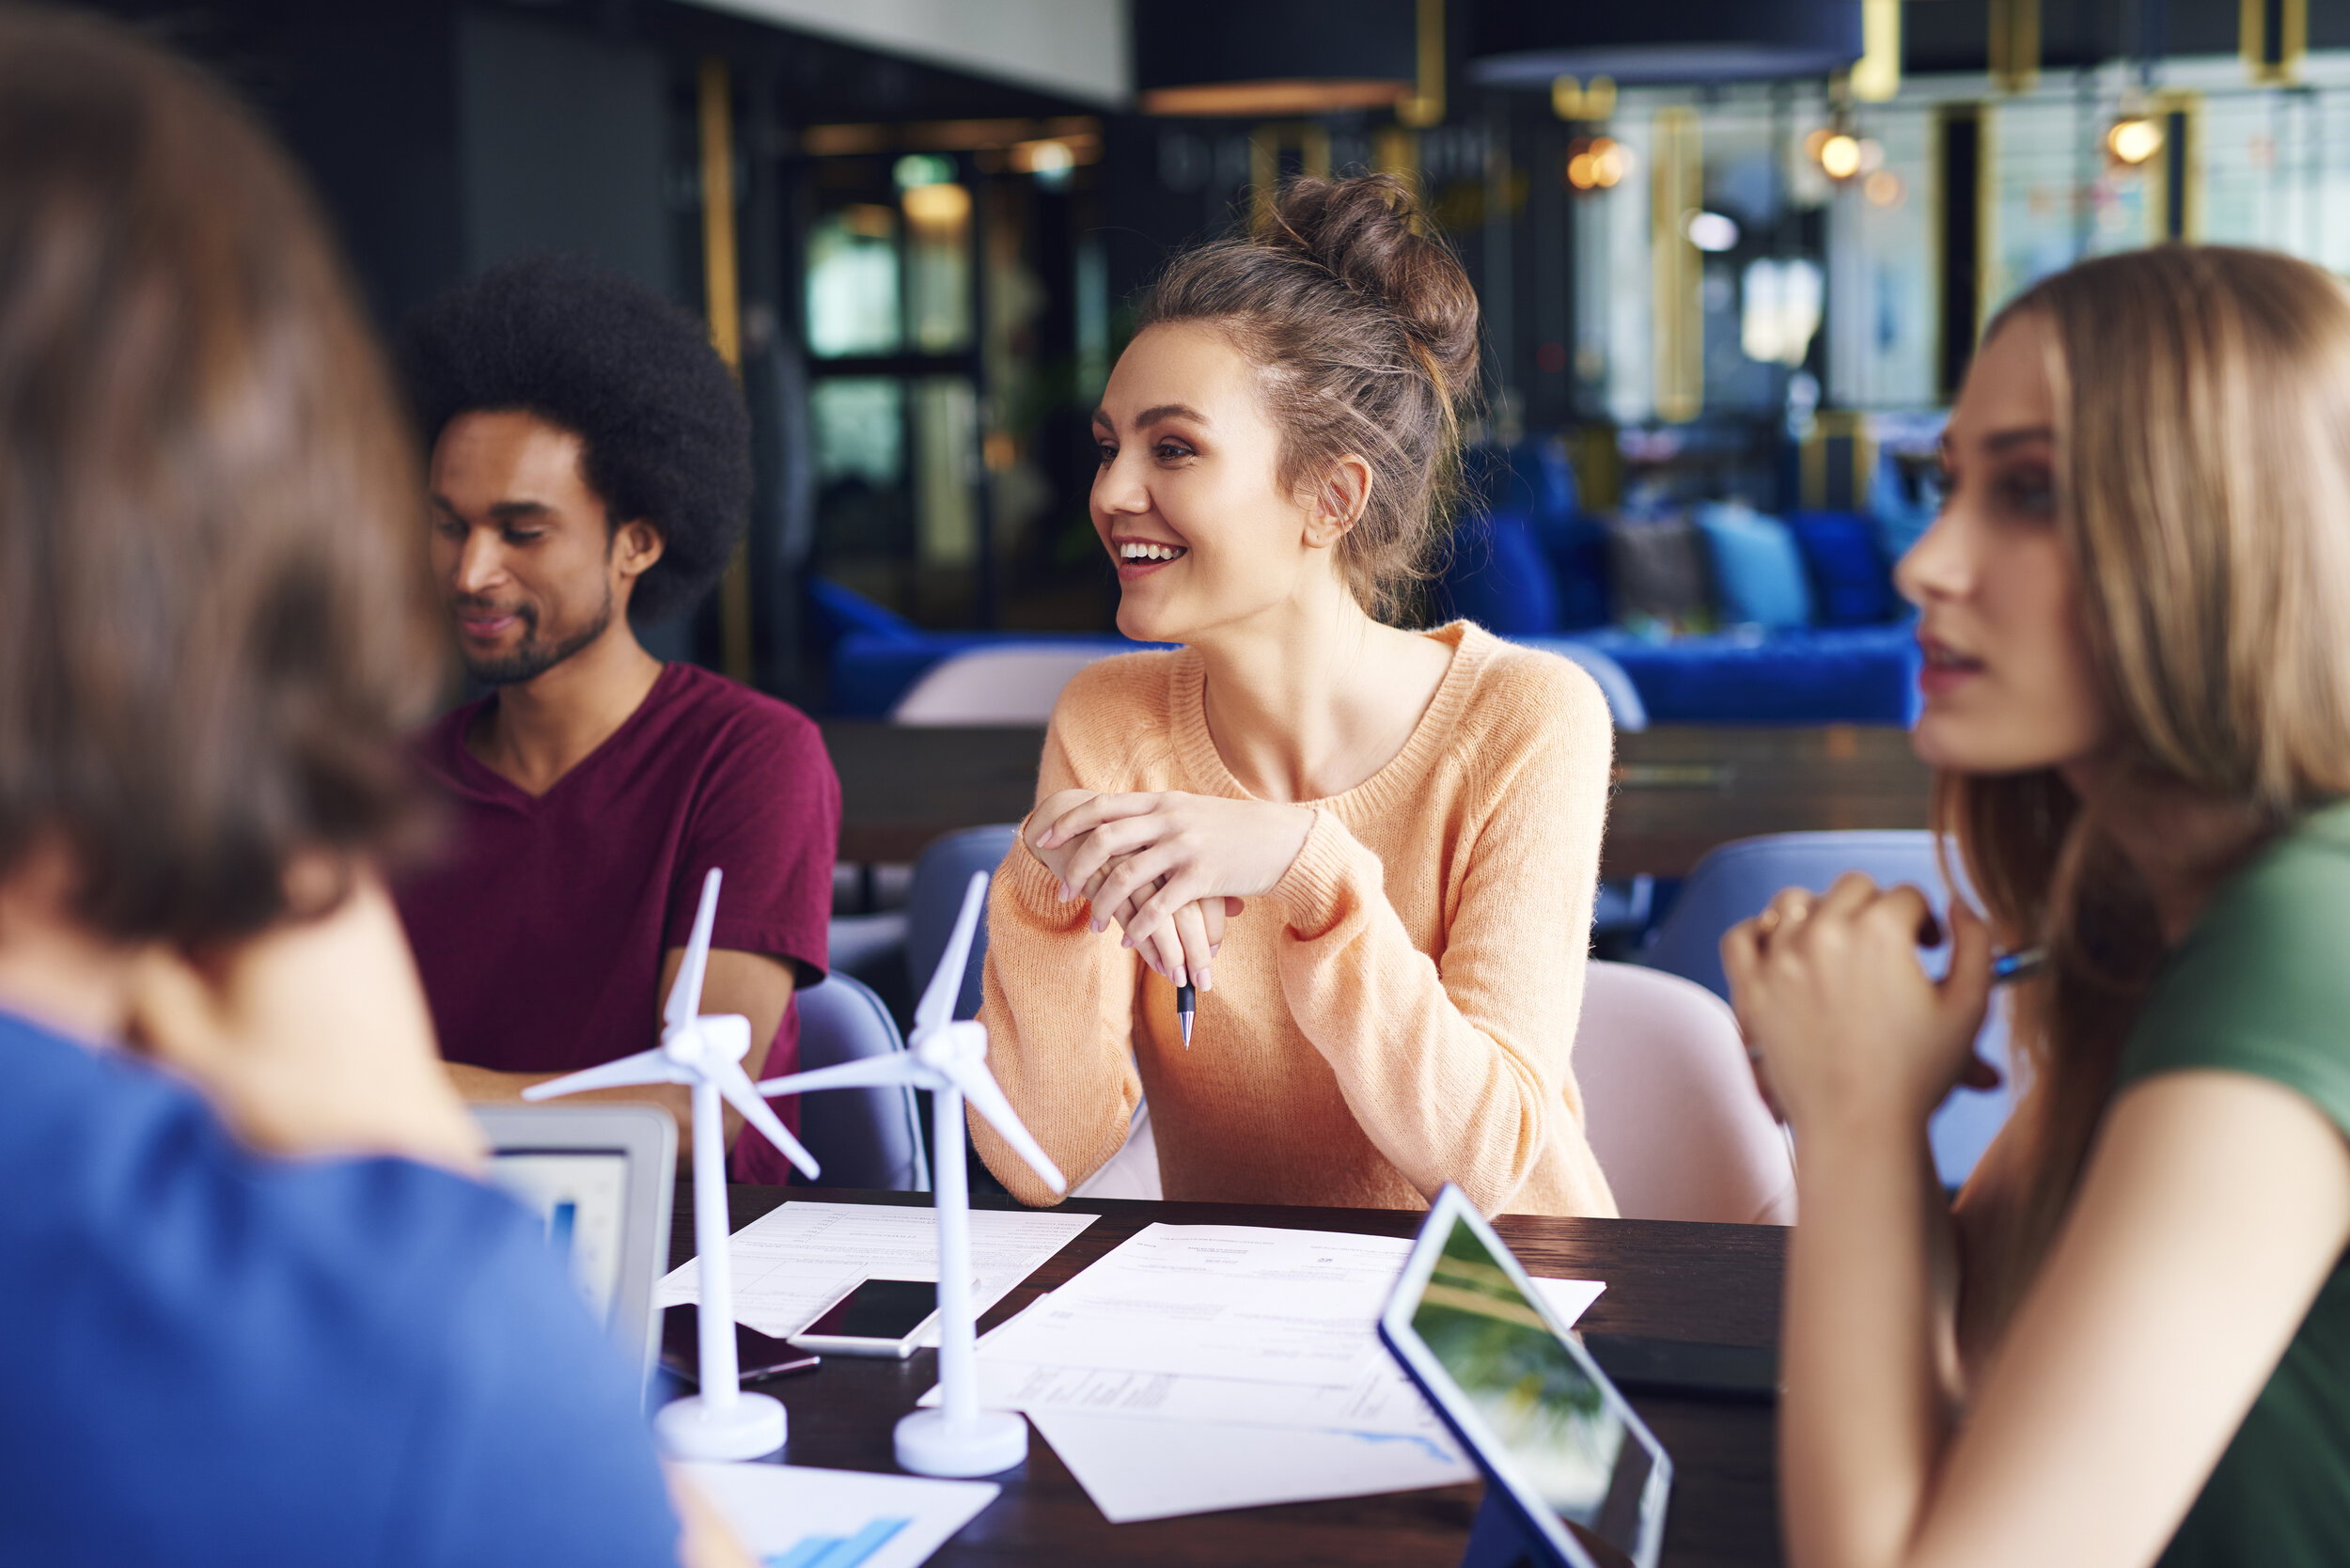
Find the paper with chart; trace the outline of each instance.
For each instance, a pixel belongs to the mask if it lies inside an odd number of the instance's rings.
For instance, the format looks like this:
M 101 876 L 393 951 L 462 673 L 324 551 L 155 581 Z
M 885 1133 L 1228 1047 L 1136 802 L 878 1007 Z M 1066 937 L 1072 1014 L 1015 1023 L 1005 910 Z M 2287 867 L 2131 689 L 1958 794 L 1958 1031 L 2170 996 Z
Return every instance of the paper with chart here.
M 1363 1434 L 1415 1435 L 1442 1434 L 1441 1424 L 1419 1393 L 1382 1349 L 1350 1384 L 1334 1386 L 1109 1369 L 1013 1359 L 1004 1347 L 1027 1316 L 1048 1311 L 1056 1298 L 1049 1294 L 980 1341 L 979 1367 L 982 1403 L 991 1407 L 1039 1413 L 1051 1410 L 1155 1419 L 1340 1430 Z M 1605 1288 L 1599 1282 L 1537 1278 L 1533 1283 L 1563 1324 L 1571 1326 Z M 935 1388 L 920 1402 L 935 1404 Z
M 1030 1419 L 1105 1517 L 1115 1524 L 1275 1504 L 1366 1496 L 1454 1484 L 1475 1480 L 1477 1472 L 1449 1435 L 1402 1435 L 1260 1426 L 1139 1420 L 1066 1409 L 1030 1411 Z
M 1210 1376 L 1311 1387 L 1346 1388 L 1384 1355 L 1371 1334 L 1372 1324 L 1412 1245 L 1408 1239 L 1238 1226 L 1174 1226 L 1152 1223 L 1126 1241 L 991 1341 L 991 1351 L 1003 1358 L 1121 1372 Z
M 938 1275 L 935 1220 L 932 1207 L 790 1201 L 737 1231 L 730 1237 L 734 1299 L 737 1321 L 775 1339 L 804 1331 L 829 1304 L 864 1278 L 934 1280 Z M 1095 1215 L 975 1210 L 969 1213 L 975 1313 L 983 1313 L 1094 1221 Z M 698 1263 L 690 1261 L 663 1278 L 657 1307 L 698 1303 Z M 935 1328 L 921 1342 L 936 1345 Z
M 767 1568 L 916 1568 L 991 1502 L 1001 1489 L 992 1482 L 947 1481 L 757 1463 L 691 1463 L 675 1466 L 709 1497 L 756 1561 Z
M 1412 1245 L 1410 1240 L 1245 1227 L 1152 1225 L 981 1341 L 979 1360 L 982 1399 L 992 1406 L 1024 1410 L 1112 1522 L 1449 1484 L 1473 1478 L 1474 1468 L 1375 1337 L 1375 1319 Z M 1536 1281 L 1556 1314 L 1570 1325 L 1605 1287 L 1587 1281 Z
M 1245 1418 L 1295 1425 L 1342 1424 L 1357 1430 L 1426 1431 L 1434 1419 L 1375 1338 L 1374 1323 L 1413 1245 L 1409 1239 L 1267 1228 L 1152 1224 L 985 1339 L 980 1367 L 997 1369 L 987 1392 L 1004 1388 L 1003 1366 L 1020 1364 L 1022 1409 L 1041 1404 L 1192 1417 Z M 1561 1281 L 1544 1291 L 1555 1311 L 1571 1324 L 1603 1287 L 1590 1282 Z

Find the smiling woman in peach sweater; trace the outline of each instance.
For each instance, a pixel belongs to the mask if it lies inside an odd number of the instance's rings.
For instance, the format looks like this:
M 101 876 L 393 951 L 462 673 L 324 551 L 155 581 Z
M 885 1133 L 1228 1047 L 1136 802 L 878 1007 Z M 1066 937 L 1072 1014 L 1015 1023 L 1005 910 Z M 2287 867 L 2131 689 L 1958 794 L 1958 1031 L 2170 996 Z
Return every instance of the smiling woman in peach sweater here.
M 1465 622 L 1421 635 L 1381 623 L 1436 535 L 1457 454 L 1460 397 L 1476 382 L 1477 306 L 1466 277 L 1438 242 L 1414 233 L 1410 194 L 1394 180 L 1370 177 L 1292 186 L 1270 234 L 1215 242 L 1177 259 L 1151 292 L 1097 413 L 1092 521 L 1120 570 L 1120 630 L 1185 648 L 1105 660 L 1082 672 L 1058 700 L 1040 770 L 1039 805 L 994 882 L 982 1011 L 995 1072 L 1028 1126 L 1075 1182 L 1117 1153 L 1146 1087 L 1167 1198 L 1414 1208 L 1450 1180 L 1485 1210 L 1612 1215 L 1615 1204 L 1587 1142 L 1571 1064 L 1612 750 L 1608 713 L 1590 679 L 1561 658 L 1510 647 Z M 1025 1201 L 1051 1198 L 989 1129 L 972 1124 L 986 1163 Z M 1195 1040 L 1184 1047 L 1173 996 L 1184 978 L 1199 992 Z

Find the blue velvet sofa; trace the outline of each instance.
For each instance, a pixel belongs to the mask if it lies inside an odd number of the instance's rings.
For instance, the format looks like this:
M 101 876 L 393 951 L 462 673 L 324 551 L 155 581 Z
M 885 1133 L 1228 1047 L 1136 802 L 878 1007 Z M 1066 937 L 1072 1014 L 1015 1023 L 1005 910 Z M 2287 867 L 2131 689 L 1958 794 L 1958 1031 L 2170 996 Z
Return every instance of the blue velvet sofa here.
M 1908 624 L 1789 630 L 1760 639 L 1735 634 L 1684 636 L 1662 644 L 1611 629 L 1595 629 L 1566 637 L 1523 635 L 1512 639 L 1539 647 L 1572 642 L 1597 649 L 1622 664 L 1637 690 L 1652 724 L 1908 724 L 1915 713 L 1917 648 Z M 838 717 L 885 718 L 900 698 L 925 671 L 949 655 L 971 648 L 1041 643 L 1094 646 L 1108 654 L 1151 647 L 1110 634 L 926 632 L 840 587 L 819 579 L 814 591 L 836 603 L 824 619 L 833 627 L 827 689 L 829 712 Z M 853 609 L 858 624 L 844 627 L 832 611 Z
M 1754 604 L 1800 604 L 1778 618 L 1806 622 L 1670 636 L 1643 635 L 1615 627 L 1607 526 L 1576 510 L 1572 474 L 1557 450 L 1530 444 L 1502 457 L 1488 450 L 1472 454 L 1467 482 L 1480 511 L 1461 524 L 1429 597 L 1438 619 L 1465 617 L 1504 636 L 1536 646 L 1575 642 L 1610 655 L 1629 676 L 1653 724 L 1909 725 L 1916 715 L 1918 647 L 1891 590 L 1884 523 L 1856 514 L 1802 514 L 1786 524 L 1750 514 L 1709 518 L 1718 606 L 1728 620 Z M 1086 645 L 1114 653 L 1146 647 L 1112 634 L 927 632 L 841 586 L 818 577 L 810 583 L 811 606 L 829 641 L 829 706 L 839 716 L 881 718 L 932 664 L 968 648 L 1026 644 Z M 1768 594 L 1749 590 L 1772 570 L 1779 574 Z

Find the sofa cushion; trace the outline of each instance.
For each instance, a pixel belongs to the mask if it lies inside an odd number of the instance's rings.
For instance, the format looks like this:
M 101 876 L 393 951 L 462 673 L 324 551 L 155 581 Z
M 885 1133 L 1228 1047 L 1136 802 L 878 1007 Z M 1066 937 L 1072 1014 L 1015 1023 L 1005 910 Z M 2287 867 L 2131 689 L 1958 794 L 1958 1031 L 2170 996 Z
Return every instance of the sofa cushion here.
M 1545 635 L 1559 631 L 1559 594 L 1552 569 L 1523 516 L 1508 511 L 1465 519 L 1456 528 L 1438 585 L 1439 618 L 1465 618 L 1501 636 Z
M 1812 585 L 1818 624 L 1833 626 L 1877 624 L 1894 619 L 1898 602 L 1872 521 L 1850 512 L 1798 512 L 1788 521 Z
M 1718 634 L 1653 641 L 1610 630 L 1577 635 L 1579 640 L 1610 655 L 1632 677 L 1652 725 L 1883 724 L 1905 727 L 1914 721 L 1919 700 L 1916 680 L 1919 652 L 1913 622 L 1879 626 L 1793 629 L 1766 635 Z
M 1558 624 L 1563 633 L 1608 625 L 1613 620 L 1607 529 L 1599 519 L 1589 514 L 1576 514 L 1534 525 L 1534 537 L 1550 569 L 1559 602 Z
M 1704 542 L 1697 527 L 1682 515 L 1617 518 L 1607 523 L 1609 572 L 1618 618 L 1647 617 L 1673 627 L 1685 627 L 1710 619 L 1713 604 L 1713 583 Z
M 853 635 L 901 642 L 919 642 L 923 634 L 913 622 L 845 586 L 819 575 L 807 579 L 807 590 L 809 603 L 825 633 L 833 638 Z
M 1723 618 L 1730 622 L 1757 625 L 1771 630 L 1808 625 L 1812 618 L 1811 595 L 1801 554 L 1786 525 L 1739 505 L 1711 504 L 1697 509 L 1696 520 L 1707 541 Z

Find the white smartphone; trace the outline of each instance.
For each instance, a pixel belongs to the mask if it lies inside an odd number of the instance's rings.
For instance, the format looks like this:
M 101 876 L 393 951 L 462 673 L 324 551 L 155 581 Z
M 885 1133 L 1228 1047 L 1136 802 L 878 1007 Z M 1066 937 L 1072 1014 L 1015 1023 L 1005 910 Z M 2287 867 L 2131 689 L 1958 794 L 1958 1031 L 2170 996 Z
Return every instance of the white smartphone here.
M 937 1316 L 937 1288 L 935 1282 L 868 1278 L 838 1299 L 804 1330 L 788 1338 L 791 1345 L 838 1355 L 908 1358 Z

